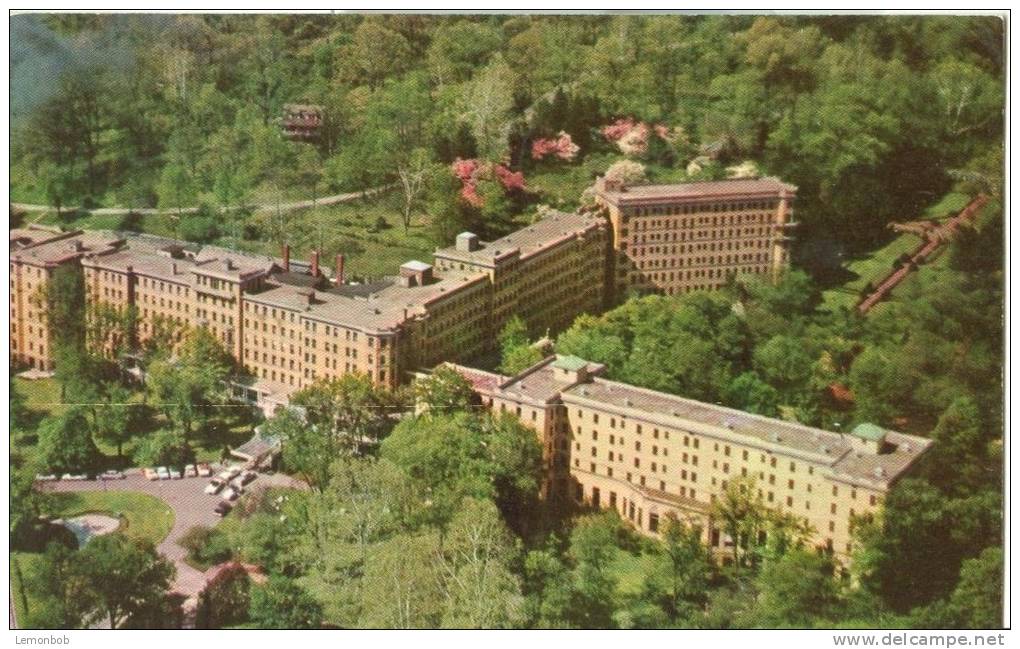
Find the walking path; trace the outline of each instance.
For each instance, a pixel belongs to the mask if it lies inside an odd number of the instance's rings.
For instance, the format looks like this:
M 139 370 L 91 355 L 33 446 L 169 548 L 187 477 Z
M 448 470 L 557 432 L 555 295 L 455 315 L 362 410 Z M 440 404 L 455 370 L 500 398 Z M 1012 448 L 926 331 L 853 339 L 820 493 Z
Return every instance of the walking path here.
M 242 206 L 256 210 L 278 210 L 282 212 L 286 212 L 313 207 L 346 203 L 361 198 L 373 196 L 387 191 L 394 188 L 396 183 L 354 192 L 344 193 L 313 199 L 289 202 L 280 202 L 258 203 Z M 130 214 L 151 215 L 165 214 L 169 215 L 186 214 L 193 214 L 199 211 L 198 206 L 175 208 L 98 208 L 84 211 L 94 215 L 126 215 Z M 45 212 L 53 210 L 53 206 L 22 203 L 10 203 L 13 208 L 28 212 Z M 61 210 L 65 212 L 79 210 L 79 207 L 65 207 Z M 221 212 L 239 208 L 221 208 Z

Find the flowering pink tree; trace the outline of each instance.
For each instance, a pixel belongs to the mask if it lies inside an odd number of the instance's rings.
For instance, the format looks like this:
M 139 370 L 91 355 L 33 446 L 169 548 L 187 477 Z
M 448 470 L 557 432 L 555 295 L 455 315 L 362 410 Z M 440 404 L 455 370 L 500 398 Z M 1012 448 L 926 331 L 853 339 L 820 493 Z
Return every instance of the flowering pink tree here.
M 641 156 L 648 152 L 649 140 L 653 135 L 671 146 L 676 146 L 686 141 L 686 135 L 682 128 L 671 128 L 663 124 L 650 125 L 628 117 L 618 119 L 611 124 L 605 126 L 600 130 L 606 139 L 616 144 L 620 151 L 629 156 Z
M 533 159 L 540 160 L 549 155 L 553 155 L 562 160 L 570 161 L 574 159 L 581 148 L 573 142 L 571 135 L 561 130 L 555 139 L 551 138 L 540 138 L 533 141 L 531 154 Z
M 484 206 L 484 200 L 478 189 L 479 182 L 497 180 L 505 191 L 524 191 L 526 187 L 523 173 L 512 171 L 502 164 L 496 164 L 484 163 L 476 159 L 461 159 L 457 158 L 451 166 L 451 172 L 463 183 L 460 195 L 463 200 L 472 206 L 480 208 Z

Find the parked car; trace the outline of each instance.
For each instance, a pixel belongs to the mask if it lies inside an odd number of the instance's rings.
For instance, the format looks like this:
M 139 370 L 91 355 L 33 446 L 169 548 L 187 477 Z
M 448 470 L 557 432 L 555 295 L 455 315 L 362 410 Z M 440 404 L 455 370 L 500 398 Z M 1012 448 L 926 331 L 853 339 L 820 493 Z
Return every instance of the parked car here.
M 243 486 L 248 484 L 255 480 L 258 476 L 257 472 L 251 471 L 247 471 L 242 474 L 240 478 L 241 484 Z
M 48 474 L 44 475 L 36 475 L 35 478 L 36 481 L 54 481 L 59 480 L 57 476 L 53 474 Z
M 225 482 L 217 478 L 213 478 L 204 490 L 204 493 L 211 495 L 214 495 L 224 488 Z
M 225 500 L 229 501 L 233 501 L 237 499 L 243 492 L 243 488 L 230 485 L 222 492 L 221 497 Z
M 169 468 L 169 474 L 171 479 L 181 479 L 182 475 L 181 471 L 175 468 Z
M 74 474 L 66 473 L 61 476 L 61 480 L 78 481 L 84 481 L 89 479 L 89 476 L 85 474 Z
M 199 463 L 197 466 L 197 472 L 199 476 L 204 477 L 208 477 L 212 475 L 212 470 L 208 463 Z
M 189 464 L 184 467 L 184 477 L 195 477 L 198 475 L 196 467 L 194 464 Z
M 233 466 L 227 468 L 217 476 L 226 481 L 231 480 L 237 476 L 241 473 L 240 467 Z
M 158 472 L 153 468 L 143 468 L 143 474 L 146 479 L 152 481 L 158 480 L 159 478 Z
M 170 473 L 167 467 L 161 466 L 156 469 L 158 476 L 160 480 L 170 480 Z
M 232 510 L 233 505 L 229 502 L 225 501 L 221 501 L 215 506 L 214 511 L 219 516 L 224 516 Z
M 102 480 L 116 480 L 125 479 L 125 475 L 123 472 L 116 470 L 108 470 L 97 476 Z

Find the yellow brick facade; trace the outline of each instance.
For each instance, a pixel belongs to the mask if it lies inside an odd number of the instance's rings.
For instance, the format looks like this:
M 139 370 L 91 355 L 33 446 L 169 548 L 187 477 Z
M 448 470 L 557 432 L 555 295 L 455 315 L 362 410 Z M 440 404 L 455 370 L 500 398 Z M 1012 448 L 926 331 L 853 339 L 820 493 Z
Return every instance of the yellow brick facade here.
M 773 276 L 788 267 L 790 231 L 793 225 L 792 202 L 797 188 L 774 179 L 766 178 L 655 186 L 627 186 L 602 180 L 597 184 L 597 200 L 606 210 L 613 232 L 614 249 L 612 281 L 616 295 L 623 296 L 630 292 L 676 295 L 698 290 L 723 288 L 731 277 L 747 274 Z
M 485 406 L 495 412 L 511 413 L 538 432 L 548 469 L 545 493 L 602 509 L 611 507 L 645 534 L 655 535 L 664 516 L 671 513 L 700 527 L 704 542 L 724 554 L 731 542 L 712 516 L 713 505 L 734 479 L 752 480 L 765 506 L 795 515 L 809 523 L 813 543 L 846 561 L 851 549 L 851 523 L 854 517 L 878 510 L 888 489 L 918 461 L 931 444 L 930 440 L 883 430 L 880 441 L 868 441 L 851 434 L 841 434 L 759 416 L 601 379 L 602 366 L 567 357 L 552 357 L 512 378 L 454 365 L 469 380 Z

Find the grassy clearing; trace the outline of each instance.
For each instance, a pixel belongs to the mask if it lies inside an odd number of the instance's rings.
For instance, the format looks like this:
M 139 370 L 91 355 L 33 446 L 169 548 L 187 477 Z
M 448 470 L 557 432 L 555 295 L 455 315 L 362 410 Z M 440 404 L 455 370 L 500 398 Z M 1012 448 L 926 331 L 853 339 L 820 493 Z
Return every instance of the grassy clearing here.
M 823 292 L 823 308 L 831 311 L 843 306 L 850 308 L 857 302 L 860 292 L 870 283 L 874 285 L 881 281 L 892 269 L 895 261 L 898 257 L 915 249 L 921 242 L 921 238 L 909 233 L 904 233 L 868 254 L 855 257 L 845 264 L 845 270 L 854 277 L 841 285 Z M 949 192 L 917 218 L 942 220 L 959 212 L 970 201 L 970 196 L 961 193 Z M 948 254 L 944 253 L 932 263 L 934 267 L 947 262 Z
M 103 513 L 115 516 L 123 516 L 124 521 L 118 531 L 131 538 L 150 542 L 154 545 L 158 544 L 169 534 L 174 522 L 174 514 L 171 508 L 161 500 L 153 496 L 138 492 L 84 491 L 82 492 L 65 492 L 52 494 L 53 514 L 58 517 L 69 518 L 89 513 Z

